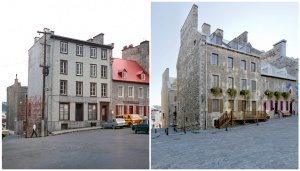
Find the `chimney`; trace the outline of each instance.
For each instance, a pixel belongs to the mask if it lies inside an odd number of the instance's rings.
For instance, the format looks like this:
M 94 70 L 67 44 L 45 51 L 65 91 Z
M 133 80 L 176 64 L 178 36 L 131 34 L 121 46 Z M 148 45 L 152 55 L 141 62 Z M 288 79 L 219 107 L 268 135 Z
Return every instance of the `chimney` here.
M 286 56 L 286 39 L 285 41 L 284 39 L 274 44 L 273 46 L 274 50 L 277 46 L 278 47 L 280 48 L 280 55 L 282 56 Z
M 34 40 L 34 44 L 39 41 L 40 37 L 35 37 Z
M 99 44 L 104 44 L 104 34 L 102 33 L 99 34 L 93 37 L 93 42 Z
M 218 33 L 220 33 L 223 39 L 223 30 L 222 30 L 218 28 L 217 29 L 215 32 Z
M 202 32 L 208 35 L 210 35 L 210 30 L 211 26 L 209 24 L 205 23 L 203 23 L 202 28 Z

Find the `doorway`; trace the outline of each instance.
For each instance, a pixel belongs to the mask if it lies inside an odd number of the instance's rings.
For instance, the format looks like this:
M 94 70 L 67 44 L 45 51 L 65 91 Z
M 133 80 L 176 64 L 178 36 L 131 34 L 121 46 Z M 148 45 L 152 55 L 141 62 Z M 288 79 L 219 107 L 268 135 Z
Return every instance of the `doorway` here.
M 292 115 L 293 113 L 292 104 L 292 100 L 290 103 L 290 109 L 289 111 Z
M 83 121 L 83 103 L 76 103 L 76 107 L 75 114 L 76 112 L 75 120 L 78 121 Z
M 234 109 L 234 100 L 229 100 L 229 108 L 228 112 L 229 114 L 232 110 L 233 113 Z
M 275 101 L 275 112 L 279 111 L 278 110 L 278 101 Z
M 252 101 L 252 115 L 256 115 L 256 101 Z
M 129 106 L 129 114 L 133 114 L 133 106 Z
M 101 121 L 106 122 L 108 121 L 109 117 L 109 102 L 100 102 L 100 109 Z M 112 116 L 113 119 L 115 116 Z M 114 114 L 117 115 L 117 113 Z

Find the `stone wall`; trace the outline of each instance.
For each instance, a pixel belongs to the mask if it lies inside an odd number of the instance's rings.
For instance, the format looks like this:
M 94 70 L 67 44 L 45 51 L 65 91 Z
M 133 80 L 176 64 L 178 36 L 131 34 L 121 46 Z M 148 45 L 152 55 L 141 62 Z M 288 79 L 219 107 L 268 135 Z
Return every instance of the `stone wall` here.
M 169 68 L 166 68 L 166 69 L 162 75 L 162 80 L 161 97 L 161 119 L 162 127 L 164 128 L 169 126 L 169 93 L 168 84 L 167 86 L 169 79 Z

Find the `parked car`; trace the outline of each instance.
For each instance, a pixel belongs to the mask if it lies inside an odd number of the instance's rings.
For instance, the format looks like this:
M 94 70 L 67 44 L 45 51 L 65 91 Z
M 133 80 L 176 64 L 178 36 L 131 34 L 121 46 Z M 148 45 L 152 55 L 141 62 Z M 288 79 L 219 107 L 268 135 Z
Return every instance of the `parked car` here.
M 141 132 L 145 132 L 148 133 L 149 131 L 149 120 L 148 118 L 144 118 L 139 124 L 135 125 L 132 126 L 132 130 L 136 132 L 135 133 Z
M 126 126 L 132 127 L 132 125 L 135 125 L 141 122 L 142 121 L 142 117 L 141 119 L 140 115 L 136 114 L 124 114 L 120 115 L 117 115 L 116 118 L 123 118 L 125 120 L 126 124 Z
M 115 118 L 107 122 L 102 123 L 102 129 L 110 128 L 114 129 L 118 127 L 119 128 L 123 128 L 125 125 L 125 120 L 122 118 Z

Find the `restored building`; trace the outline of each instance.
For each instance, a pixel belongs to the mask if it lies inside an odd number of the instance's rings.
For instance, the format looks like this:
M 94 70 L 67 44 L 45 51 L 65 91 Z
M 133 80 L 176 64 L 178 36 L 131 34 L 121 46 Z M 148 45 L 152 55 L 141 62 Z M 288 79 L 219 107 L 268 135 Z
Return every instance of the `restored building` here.
M 22 83 L 18 82 L 17 74 L 16 77 L 14 84 L 8 87 L 7 88 L 7 102 L 6 121 L 6 129 L 14 131 L 18 134 L 22 134 L 23 132 L 23 121 L 25 116 L 24 114 L 26 113 L 25 108 L 22 108 L 22 102 L 23 97 L 25 100 L 27 93 L 28 86 L 21 86 L 21 84 Z
M 172 77 L 169 77 L 169 68 L 167 68 L 164 72 L 162 76 L 162 80 L 161 99 L 161 119 L 162 127 L 167 127 L 170 125 L 174 125 L 176 124 L 177 108 L 177 83 L 176 78 Z
M 115 115 L 126 114 L 138 114 L 142 117 L 146 116 L 146 117 L 150 118 L 149 103 L 149 76 L 148 72 L 143 69 L 136 61 L 132 60 L 128 60 L 116 58 L 113 58 L 113 67 L 112 65 L 113 70 L 112 77 L 112 106 L 115 111 L 114 112 Z
M 112 66 L 111 57 L 114 44 L 104 44 L 104 34 L 101 33 L 86 41 L 57 35 L 48 29 L 43 29 L 46 34 L 46 62 L 45 66 L 50 66 L 45 80 L 46 90 L 45 102 L 45 125 L 49 132 L 62 129 L 91 126 L 92 122 L 99 126 L 101 121 L 106 121 L 111 113 L 111 71 Z M 42 81 L 43 83 L 43 73 L 44 57 L 43 52 L 44 36 L 35 38 L 34 45 L 29 49 L 28 76 L 28 98 L 33 97 L 42 96 L 43 90 Z M 39 110 L 35 115 L 40 115 L 41 110 Z
M 223 113 L 232 111 L 237 115 L 242 115 L 244 111 L 265 111 L 269 112 L 276 106 L 284 111 L 291 111 L 295 109 L 297 100 L 295 93 L 291 93 L 287 99 L 279 96 L 278 100 L 274 97 L 270 98 L 265 95 L 266 88 L 271 91 L 288 92 L 291 87 L 295 89 L 296 83 L 295 71 L 292 69 L 285 69 L 285 65 L 276 67 L 268 61 L 278 59 L 274 53 L 261 51 L 254 48 L 248 40 L 248 32 L 246 31 L 231 40 L 226 40 L 222 29 L 217 29 L 211 33 L 211 25 L 204 23 L 202 26 L 202 31 L 198 31 L 198 6 L 194 4 L 180 32 L 180 48 L 177 63 L 177 84 L 178 110 L 177 123 L 179 131 L 185 127 L 187 130 L 198 129 L 204 129 L 215 126 L 215 120 L 219 119 Z M 280 43 L 274 44 L 274 48 L 278 50 L 278 53 L 285 57 L 285 40 L 284 44 Z M 269 72 L 265 72 L 265 67 L 273 69 Z M 295 61 L 293 67 L 298 67 L 298 61 L 292 60 Z M 281 48 L 277 48 L 279 44 Z

